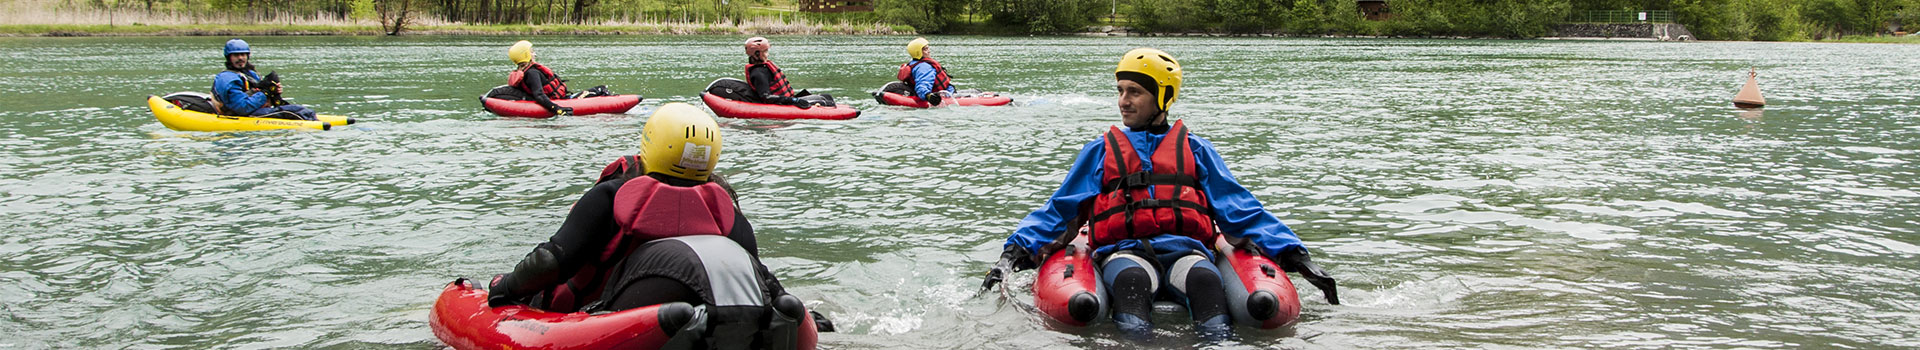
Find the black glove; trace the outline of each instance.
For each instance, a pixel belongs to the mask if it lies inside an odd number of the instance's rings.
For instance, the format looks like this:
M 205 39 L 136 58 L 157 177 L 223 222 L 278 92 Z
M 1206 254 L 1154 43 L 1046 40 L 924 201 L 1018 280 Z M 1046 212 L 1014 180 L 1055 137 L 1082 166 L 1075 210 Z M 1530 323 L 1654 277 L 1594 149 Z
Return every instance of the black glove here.
M 1035 264 L 1029 252 L 1021 247 L 1008 245 L 1001 255 L 999 260 L 989 271 L 982 284 L 983 291 L 988 290 L 1003 281 L 1007 273 L 1034 268 Z
M 573 115 L 575 110 L 571 107 L 557 107 L 554 112 L 555 115 Z
M 796 99 L 790 99 L 791 105 L 797 107 L 801 109 L 808 109 L 812 107 L 813 103 L 809 101 L 795 98 Z
M 934 92 L 926 95 L 923 99 L 931 106 L 937 106 L 941 104 L 943 98 L 941 92 Z
M 547 243 L 543 243 L 532 251 L 516 265 L 513 272 L 496 277 L 490 287 L 488 301 L 490 306 L 525 305 L 530 303 L 530 298 L 544 289 L 563 282 L 562 271 L 560 271 L 560 254 L 557 248 Z
M 511 293 L 511 288 L 506 288 L 508 283 L 512 283 L 507 276 L 503 275 L 497 275 L 485 289 L 489 291 L 488 299 L 487 299 L 489 307 L 500 307 L 514 305 L 526 305 L 530 303 L 521 296 L 517 296 Z
M 1283 270 L 1297 272 L 1317 288 L 1321 290 L 1329 303 L 1335 305 L 1339 304 L 1335 279 L 1326 272 L 1319 266 L 1311 261 L 1307 250 L 1303 247 L 1295 246 L 1278 254 L 1278 262 Z

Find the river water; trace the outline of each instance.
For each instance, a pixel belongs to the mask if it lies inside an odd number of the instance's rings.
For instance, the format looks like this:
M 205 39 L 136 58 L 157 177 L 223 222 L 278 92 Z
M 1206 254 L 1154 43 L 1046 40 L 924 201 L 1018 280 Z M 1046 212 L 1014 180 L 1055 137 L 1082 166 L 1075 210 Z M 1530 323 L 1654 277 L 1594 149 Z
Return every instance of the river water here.
M 1920 348 L 1920 219 L 1920 99 L 1920 46 L 1787 43 L 1704 43 L 1196 38 L 934 38 L 935 52 L 962 86 L 1012 93 L 1019 107 L 907 110 L 879 106 L 865 94 L 891 79 L 907 37 L 775 37 L 774 57 L 797 87 L 832 94 L 866 112 L 856 120 L 781 122 L 726 119 L 722 171 L 733 175 L 767 263 L 794 292 L 843 330 L 823 337 L 825 348 L 1186 348 L 1196 343 L 1177 313 L 1161 315 L 1162 335 L 1149 344 L 1122 344 L 1111 325 L 1053 330 L 1031 309 L 1032 272 L 1015 273 L 1005 291 L 979 292 L 979 281 L 1015 223 L 1057 187 L 1078 148 L 1118 119 L 1111 70 L 1120 53 L 1137 46 L 1159 47 L 1185 63 L 1186 89 L 1172 112 L 1218 146 L 1236 176 L 1306 241 L 1317 260 L 1340 279 L 1345 305 L 1333 306 L 1296 276 L 1305 308 L 1298 325 L 1270 333 L 1243 329 L 1225 348 Z M 184 133 L 162 128 L 142 103 L 146 95 L 208 88 L 224 38 L 10 38 L 0 42 L 0 271 L 0 348 L 442 348 L 425 324 L 431 300 L 448 280 L 500 274 L 556 229 L 568 207 L 606 162 L 637 151 L 639 127 L 652 107 L 666 101 L 698 101 L 696 93 L 715 77 L 742 75 L 741 37 L 534 37 L 541 59 L 580 87 L 603 84 L 648 98 L 632 115 L 512 119 L 481 112 L 475 97 L 503 80 L 509 37 L 278 37 L 253 39 L 258 65 L 283 73 L 294 101 L 362 123 L 330 132 Z M 1752 65 L 1772 105 L 1763 112 L 1732 109 L 1729 101 Z

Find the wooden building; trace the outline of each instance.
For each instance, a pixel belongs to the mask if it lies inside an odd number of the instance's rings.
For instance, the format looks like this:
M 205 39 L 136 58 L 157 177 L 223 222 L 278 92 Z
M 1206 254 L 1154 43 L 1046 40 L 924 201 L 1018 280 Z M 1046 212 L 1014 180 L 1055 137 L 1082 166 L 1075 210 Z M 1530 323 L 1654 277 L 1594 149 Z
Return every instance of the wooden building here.
M 805 12 L 869 12 L 873 10 L 873 0 L 799 0 L 798 6 L 800 11 Z
M 1393 16 L 1387 5 L 1386 0 L 1357 0 L 1359 9 L 1367 20 L 1378 21 L 1389 19 Z

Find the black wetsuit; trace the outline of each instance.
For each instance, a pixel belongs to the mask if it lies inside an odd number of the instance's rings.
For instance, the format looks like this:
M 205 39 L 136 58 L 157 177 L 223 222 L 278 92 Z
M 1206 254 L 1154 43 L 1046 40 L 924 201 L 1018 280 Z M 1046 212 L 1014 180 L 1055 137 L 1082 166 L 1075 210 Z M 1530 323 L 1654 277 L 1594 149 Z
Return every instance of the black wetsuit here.
M 520 85 L 515 87 L 528 95 L 528 100 L 534 101 L 539 104 L 548 111 L 557 111 L 560 107 L 542 92 L 544 87 L 549 79 L 555 79 L 558 77 L 549 77 L 539 69 L 525 69 Z
M 613 198 L 627 179 L 612 179 L 598 183 L 578 200 L 559 229 L 548 241 L 541 244 L 493 287 L 491 300 L 495 305 L 530 304 L 529 298 L 565 282 L 588 264 L 594 264 L 620 229 L 614 219 Z M 624 295 L 602 295 L 606 304 L 598 309 L 611 311 L 675 301 L 702 304 L 705 298 L 697 290 L 705 288 L 705 283 L 647 273 L 641 270 L 677 271 L 699 266 L 661 266 L 636 268 L 630 261 L 621 261 L 622 267 L 608 267 L 618 271 L 603 284 L 638 293 L 619 293 Z M 753 257 L 755 268 L 761 272 L 763 291 L 770 296 L 784 295 L 784 289 L 764 265 L 758 261 L 758 252 L 752 228 L 745 215 L 736 207 L 734 224 L 727 237 Z M 616 260 L 633 260 L 646 253 L 648 249 L 635 249 L 632 255 Z M 688 185 L 687 180 L 663 178 L 670 185 Z M 587 303 L 593 300 L 583 300 L 579 303 Z
M 748 85 L 752 87 L 752 97 L 759 100 L 760 103 L 777 104 L 785 104 L 789 105 L 794 103 L 793 97 L 787 96 L 780 96 L 771 91 L 776 82 L 776 76 L 772 73 L 771 69 L 765 66 L 755 66 L 748 69 Z

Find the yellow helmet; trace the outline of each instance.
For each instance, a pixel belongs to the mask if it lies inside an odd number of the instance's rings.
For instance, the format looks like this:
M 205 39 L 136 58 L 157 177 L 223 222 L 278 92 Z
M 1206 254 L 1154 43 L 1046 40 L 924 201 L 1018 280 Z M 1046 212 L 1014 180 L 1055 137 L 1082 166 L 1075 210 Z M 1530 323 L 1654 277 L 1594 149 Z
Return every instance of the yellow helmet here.
M 1174 100 L 1182 83 L 1182 69 L 1179 63 L 1168 54 L 1160 50 L 1149 48 L 1139 48 L 1127 52 L 1117 66 L 1115 73 L 1117 78 L 1124 79 L 1123 73 L 1135 73 L 1145 75 L 1154 81 L 1158 89 L 1155 93 L 1160 109 L 1165 112 Z
M 717 122 L 702 109 L 685 103 L 662 104 L 651 116 L 644 126 L 641 145 L 645 173 L 661 173 L 668 176 L 697 181 L 707 181 L 717 162 L 721 149 L 721 134 Z
M 923 59 L 923 50 L 929 43 L 927 39 L 923 38 L 916 38 L 909 43 L 906 48 L 908 55 L 913 59 Z
M 532 60 L 532 45 L 529 41 L 521 40 L 512 45 L 508 52 L 509 57 L 512 62 L 516 64 L 523 64 Z

